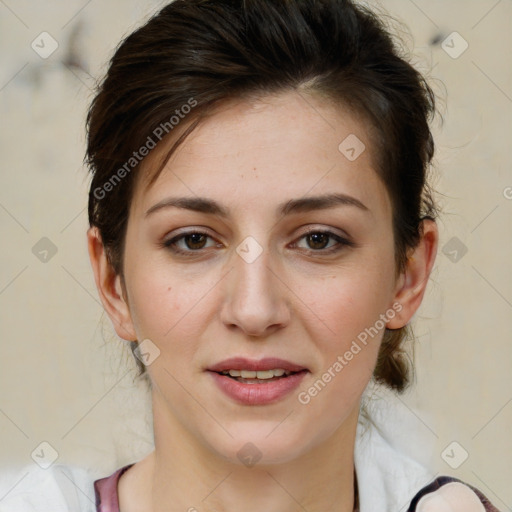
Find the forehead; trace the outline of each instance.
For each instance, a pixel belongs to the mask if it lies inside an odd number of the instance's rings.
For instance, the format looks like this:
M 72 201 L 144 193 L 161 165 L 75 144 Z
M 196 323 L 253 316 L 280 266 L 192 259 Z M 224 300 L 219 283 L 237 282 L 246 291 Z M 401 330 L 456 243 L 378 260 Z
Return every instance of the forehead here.
M 250 99 L 227 102 L 203 119 L 171 156 L 157 179 L 148 186 L 137 186 L 133 200 L 141 208 L 169 194 L 224 197 L 226 201 L 237 197 L 246 202 L 265 200 L 266 205 L 273 200 L 280 202 L 283 196 L 305 196 L 309 191 L 316 193 L 330 191 L 333 187 L 345 192 L 365 196 L 367 200 L 386 202 L 387 193 L 375 169 L 376 156 L 372 140 L 372 127 L 353 111 L 325 99 L 303 92 L 294 91 Z M 165 139 L 143 163 L 141 171 L 147 177 L 153 174 L 174 141 Z

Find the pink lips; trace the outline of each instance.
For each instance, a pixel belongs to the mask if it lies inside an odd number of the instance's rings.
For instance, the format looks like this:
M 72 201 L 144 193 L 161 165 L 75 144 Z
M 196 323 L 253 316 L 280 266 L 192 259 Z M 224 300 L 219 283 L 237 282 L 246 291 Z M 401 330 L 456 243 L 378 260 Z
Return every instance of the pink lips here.
M 207 369 L 221 391 L 236 402 L 247 405 L 263 405 L 273 403 L 283 398 L 297 388 L 308 371 L 305 367 L 277 358 L 265 358 L 258 361 L 239 357 L 235 357 L 223 361 L 212 366 Z M 267 381 L 262 380 L 262 383 L 247 383 L 241 382 L 229 376 L 218 373 L 229 369 L 238 370 L 262 371 L 274 369 L 282 369 L 293 373 L 289 376 Z

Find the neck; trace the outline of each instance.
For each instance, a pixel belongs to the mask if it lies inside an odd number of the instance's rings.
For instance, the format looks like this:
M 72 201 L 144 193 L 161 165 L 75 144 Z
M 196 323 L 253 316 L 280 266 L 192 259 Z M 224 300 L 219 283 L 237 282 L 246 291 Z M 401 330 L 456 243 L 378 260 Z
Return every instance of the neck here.
M 245 466 L 236 459 L 223 457 L 198 441 L 194 435 L 172 416 L 160 401 L 162 397 L 155 394 L 153 404 L 155 450 L 132 468 L 131 482 L 125 484 L 124 489 L 131 488 L 130 497 L 126 495 L 121 510 L 125 512 L 143 509 L 155 512 L 214 512 L 261 512 L 294 512 L 300 509 L 310 512 L 330 511 L 335 512 L 352 512 L 354 508 L 354 448 L 358 411 L 354 411 L 333 435 L 291 460 L 256 464 L 251 467 Z M 129 478 L 131 470 L 124 474 Z

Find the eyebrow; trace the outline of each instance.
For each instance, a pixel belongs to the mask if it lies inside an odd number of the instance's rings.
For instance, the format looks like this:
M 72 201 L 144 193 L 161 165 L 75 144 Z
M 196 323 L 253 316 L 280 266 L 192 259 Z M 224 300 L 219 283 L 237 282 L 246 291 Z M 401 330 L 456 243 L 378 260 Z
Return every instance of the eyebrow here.
M 293 199 L 279 205 L 277 209 L 278 214 L 282 215 L 286 215 L 294 213 L 300 213 L 343 206 L 352 206 L 369 213 L 369 209 L 359 200 L 346 194 L 337 193 L 317 196 L 312 196 L 295 199 Z M 160 210 L 173 207 L 203 213 L 215 215 L 225 218 L 228 218 L 230 214 L 229 210 L 214 200 L 202 197 L 173 197 L 162 200 L 148 209 L 145 214 L 146 217 Z

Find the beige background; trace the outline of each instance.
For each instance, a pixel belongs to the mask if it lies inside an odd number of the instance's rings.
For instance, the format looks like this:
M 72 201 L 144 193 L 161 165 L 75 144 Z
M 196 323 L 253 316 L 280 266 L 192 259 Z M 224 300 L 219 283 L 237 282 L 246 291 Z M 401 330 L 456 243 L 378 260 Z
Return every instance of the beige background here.
M 0 465 L 13 467 L 33 463 L 29 455 L 45 440 L 58 452 L 59 462 L 96 467 L 103 475 L 144 456 L 152 447 L 150 408 L 144 389 L 134 381 L 134 365 L 122 342 L 116 339 L 98 301 L 85 246 L 87 173 L 82 164 L 84 149 L 84 117 L 95 80 L 101 76 L 117 42 L 163 2 L 147 0 L 66 1 L 4 0 L 0 2 L 0 60 L 1 172 L 0 205 L 1 248 L 0 263 Z M 453 475 L 479 487 L 501 510 L 512 510 L 512 440 L 512 387 L 510 375 L 512 360 L 512 174 L 510 153 L 512 98 L 510 51 L 512 44 L 512 3 L 508 0 L 384 0 L 379 4 L 410 27 L 410 35 L 404 34 L 414 52 L 414 60 L 431 78 L 445 124 L 436 123 L 437 149 L 435 185 L 441 195 L 444 212 L 440 221 L 441 246 L 427 298 L 415 320 L 417 373 L 416 387 L 395 401 L 417 432 L 426 436 L 433 445 L 431 462 L 434 472 Z M 49 33 L 60 45 L 51 56 L 43 60 L 30 46 L 43 30 Z M 43 263 L 32 248 L 46 236 L 58 251 Z M 447 451 L 453 466 L 467 450 L 470 457 L 454 470 L 440 454 L 453 440 L 459 444 Z M 456 59 L 440 46 L 445 39 L 452 53 L 461 51 L 464 41 L 447 37 L 456 30 L 470 46 Z

